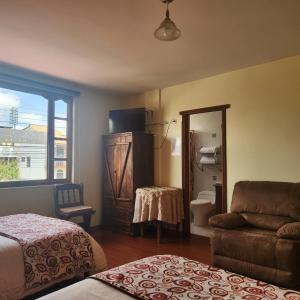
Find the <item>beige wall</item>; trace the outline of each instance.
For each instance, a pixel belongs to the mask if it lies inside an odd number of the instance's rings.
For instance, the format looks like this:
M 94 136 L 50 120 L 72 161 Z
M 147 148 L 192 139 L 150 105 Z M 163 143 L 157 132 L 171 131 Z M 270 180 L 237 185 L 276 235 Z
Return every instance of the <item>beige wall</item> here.
M 97 225 L 100 223 L 101 209 L 101 135 L 107 133 L 108 125 L 108 110 L 115 108 L 120 106 L 117 96 L 110 96 L 102 92 L 88 88 L 79 88 L 81 96 L 74 99 L 74 174 L 74 181 L 83 183 L 85 188 L 85 202 L 96 209 L 96 213 L 92 219 L 92 224 Z M 0 215 L 4 215 L 27 212 L 32 212 L 52 217 L 54 208 L 53 201 L 53 186 L 38 186 L 38 187 L 4 188 L 0 188 Z
M 173 118 L 179 119 L 177 124 L 170 127 L 169 138 L 173 138 L 181 135 L 180 111 L 209 106 L 225 104 L 231 104 L 228 114 L 227 126 L 228 152 L 228 198 L 230 203 L 234 183 L 240 180 L 247 180 L 300 181 L 300 80 L 300 55 L 235 71 L 204 79 L 162 89 L 160 98 L 158 90 L 150 91 L 136 97 L 129 102 L 127 106 L 139 106 L 143 105 L 155 111 L 155 118 L 164 121 L 169 121 Z M 155 160 L 156 176 L 156 183 L 166 185 L 181 187 L 181 158 L 170 156 L 171 149 L 170 143 L 166 143 L 162 150 L 156 150 Z M 161 132 L 156 128 L 157 142 L 161 139 Z

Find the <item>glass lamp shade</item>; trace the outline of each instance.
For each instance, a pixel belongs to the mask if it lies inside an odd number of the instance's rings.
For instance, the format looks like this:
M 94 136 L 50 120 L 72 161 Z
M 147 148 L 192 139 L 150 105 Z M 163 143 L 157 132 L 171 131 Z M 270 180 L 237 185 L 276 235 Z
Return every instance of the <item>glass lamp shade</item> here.
M 177 39 L 181 36 L 181 32 L 176 26 L 174 22 L 167 16 L 160 25 L 158 29 L 155 30 L 154 35 L 158 40 L 165 41 L 172 41 Z

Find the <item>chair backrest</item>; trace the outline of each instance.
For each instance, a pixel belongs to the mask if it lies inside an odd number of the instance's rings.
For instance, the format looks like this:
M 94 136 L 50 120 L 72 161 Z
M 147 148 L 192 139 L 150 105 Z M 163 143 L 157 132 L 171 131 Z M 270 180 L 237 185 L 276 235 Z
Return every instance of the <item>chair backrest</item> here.
M 60 208 L 71 207 L 82 205 L 84 205 L 83 194 L 83 184 L 63 184 L 61 185 L 55 185 L 54 196 L 55 206 L 55 210 L 56 214 L 58 212 Z
M 242 213 L 261 214 L 286 217 L 292 218 L 300 221 L 300 183 L 277 182 L 259 181 L 242 181 L 235 184 L 231 207 L 231 212 Z

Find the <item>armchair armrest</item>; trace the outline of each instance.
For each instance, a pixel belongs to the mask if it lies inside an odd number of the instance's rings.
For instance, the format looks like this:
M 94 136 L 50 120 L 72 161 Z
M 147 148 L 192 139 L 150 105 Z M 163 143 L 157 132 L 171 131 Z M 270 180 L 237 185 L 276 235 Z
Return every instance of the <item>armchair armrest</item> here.
M 281 238 L 297 240 L 300 240 L 300 222 L 293 222 L 284 225 L 277 230 L 276 235 Z
M 245 220 L 240 214 L 236 213 L 224 213 L 226 214 L 221 214 L 210 217 L 209 221 L 209 225 L 214 227 L 218 227 L 226 229 L 232 229 L 242 227 L 246 225 L 246 221 Z

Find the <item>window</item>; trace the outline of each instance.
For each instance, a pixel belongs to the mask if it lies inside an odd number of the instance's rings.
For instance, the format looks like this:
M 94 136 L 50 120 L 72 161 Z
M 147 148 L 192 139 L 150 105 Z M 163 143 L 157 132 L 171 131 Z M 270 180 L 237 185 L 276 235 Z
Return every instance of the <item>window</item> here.
M 58 183 L 70 181 L 71 177 L 72 155 L 71 151 L 72 147 L 72 97 L 49 92 L 41 92 L 34 89 L 26 88 L 7 89 L 1 86 L 1 79 L 0 81 L 0 187 Z
M 31 156 L 27 157 L 27 168 L 30 168 L 31 166 L 31 157 L 29 157 Z
M 64 177 L 64 171 L 60 169 L 58 170 L 57 170 L 56 174 L 56 178 L 59 179 L 63 179 Z
M 62 143 L 58 143 L 54 146 L 56 146 L 56 157 L 59 158 L 64 158 L 65 156 L 66 150 L 65 152 L 66 144 L 67 143 L 60 141 Z

